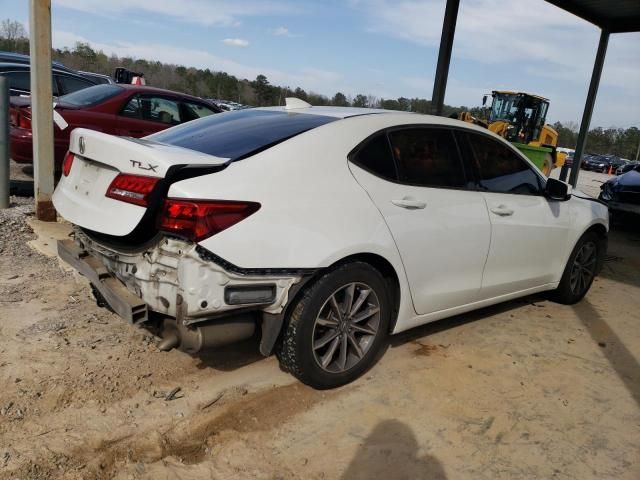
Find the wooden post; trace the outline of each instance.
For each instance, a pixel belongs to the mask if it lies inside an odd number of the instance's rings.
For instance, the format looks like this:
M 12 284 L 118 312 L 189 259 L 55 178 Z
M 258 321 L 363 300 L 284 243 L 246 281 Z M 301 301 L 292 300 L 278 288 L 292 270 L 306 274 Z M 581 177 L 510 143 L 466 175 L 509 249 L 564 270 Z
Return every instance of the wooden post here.
M 54 188 L 54 160 L 52 86 L 51 55 L 51 0 L 30 0 L 30 64 L 31 86 L 32 127 L 33 139 L 34 181 L 34 189 L 36 218 L 45 221 L 56 221 L 56 213 L 51 200 Z

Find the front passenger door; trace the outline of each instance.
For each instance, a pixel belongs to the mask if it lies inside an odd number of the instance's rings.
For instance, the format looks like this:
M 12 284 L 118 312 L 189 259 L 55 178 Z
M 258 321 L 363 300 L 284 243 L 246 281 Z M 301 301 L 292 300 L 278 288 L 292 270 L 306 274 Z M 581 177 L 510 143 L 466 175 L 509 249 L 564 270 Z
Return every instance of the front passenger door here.
M 466 154 L 473 159 L 478 179 L 478 187 L 486 201 L 491 223 L 491 243 L 482 281 L 482 299 L 491 298 L 559 281 L 558 275 L 563 269 L 561 254 L 565 251 L 571 218 L 568 203 L 549 200 L 544 194 L 545 181 L 534 167 L 510 146 L 499 140 L 484 134 L 469 132 L 458 136 Z M 469 140 L 465 145 L 464 138 Z

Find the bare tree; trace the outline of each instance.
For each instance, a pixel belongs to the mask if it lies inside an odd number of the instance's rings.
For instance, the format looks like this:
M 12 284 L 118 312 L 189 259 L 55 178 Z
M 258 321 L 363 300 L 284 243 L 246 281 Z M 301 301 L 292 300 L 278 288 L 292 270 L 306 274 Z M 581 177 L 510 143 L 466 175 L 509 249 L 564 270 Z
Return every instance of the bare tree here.
M 20 22 L 14 20 L 8 19 L 4 19 L 0 24 L 0 38 L 12 41 L 26 37 L 26 31 L 24 27 Z

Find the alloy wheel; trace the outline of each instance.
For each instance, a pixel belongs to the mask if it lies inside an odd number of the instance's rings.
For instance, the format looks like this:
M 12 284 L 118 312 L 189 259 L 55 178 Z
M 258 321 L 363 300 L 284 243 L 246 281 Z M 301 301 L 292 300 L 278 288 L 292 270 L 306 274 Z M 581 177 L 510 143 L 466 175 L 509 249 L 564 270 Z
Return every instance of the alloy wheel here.
M 595 271 L 597 259 L 597 245 L 593 242 L 585 242 L 582 246 L 575 257 L 570 276 L 570 287 L 572 292 L 577 295 L 582 294 L 590 285 L 595 275 Z
M 374 290 L 364 283 L 356 282 L 342 286 L 337 290 L 325 301 L 316 318 L 313 330 L 313 354 L 318 365 L 327 372 L 336 373 L 344 372 L 352 368 L 362 360 L 372 345 L 378 333 L 380 322 L 380 302 Z

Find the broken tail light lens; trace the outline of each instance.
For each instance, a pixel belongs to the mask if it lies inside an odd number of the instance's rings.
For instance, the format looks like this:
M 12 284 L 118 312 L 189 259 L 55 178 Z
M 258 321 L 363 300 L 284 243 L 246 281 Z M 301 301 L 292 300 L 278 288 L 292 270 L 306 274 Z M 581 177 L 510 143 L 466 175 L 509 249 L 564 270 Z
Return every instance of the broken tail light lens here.
M 62 165 L 62 172 L 65 177 L 69 175 L 72 167 L 73 161 L 75 157 L 74 154 L 69 151 L 66 152 Z
M 163 210 L 160 221 L 160 229 L 168 233 L 183 237 L 195 242 L 219 233 L 255 213 L 260 207 L 260 203 L 239 201 L 205 200 L 189 200 L 167 199 L 164 204 Z
M 156 177 L 152 177 L 139 175 L 119 174 L 111 183 L 106 193 L 106 196 L 113 199 L 145 207 L 148 207 L 149 196 L 160 179 Z

